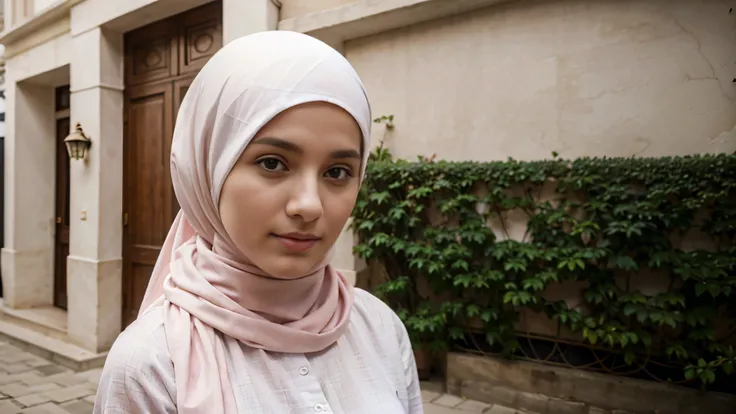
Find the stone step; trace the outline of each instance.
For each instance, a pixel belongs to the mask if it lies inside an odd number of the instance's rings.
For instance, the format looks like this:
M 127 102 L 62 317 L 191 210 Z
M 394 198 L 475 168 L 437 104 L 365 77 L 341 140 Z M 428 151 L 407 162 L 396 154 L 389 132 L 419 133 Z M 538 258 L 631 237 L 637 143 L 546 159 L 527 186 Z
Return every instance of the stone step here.
M 67 314 L 64 310 L 50 306 L 37 308 L 23 309 L 14 309 L 4 306 L 0 302 L 0 321 L 6 322 L 32 330 L 42 334 L 46 336 L 62 340 L 67 339 Z
M 76 371 L 82 371 L 102 367 L 108 352 L 100 353 L 94 353 L 60 339 L 49 336 L 30 328 L 4 320 L 0 320 L 0 340 L 3 340 L 16 347 L 50 361 Z

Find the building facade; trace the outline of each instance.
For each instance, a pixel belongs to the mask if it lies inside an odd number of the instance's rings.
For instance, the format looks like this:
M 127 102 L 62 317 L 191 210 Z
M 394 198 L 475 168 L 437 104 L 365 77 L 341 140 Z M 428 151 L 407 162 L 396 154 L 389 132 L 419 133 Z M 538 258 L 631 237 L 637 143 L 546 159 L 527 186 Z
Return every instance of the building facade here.
M 342 52 L 355 66 L 367 86 L 375 116 L 394 114 L 396 126 L 390 132 L 377 125 L 373 142 L 383 141 L 396 155 L 413 158 L 417 153 L 451 159 L 540 159 L 557 150 L 562 156 L 658 156 L 736 150 L 736 15 L 729 13 L 729 1 L 611 0 L 280 0 L 6 0 L 2 42 L 6 49 L 6 107 L 4 244 L 2 255 L 3 300 L 0 333 L 51 344 L 77 360 L 103 355 L 120 332 L 135 316 L 160 247 L 178 207 L 170 184 L 168 154 L 177 108 L 197 70 L 225 43 L 249 33 L 272 29 L 300 31 L 324 40 Z M 91 140 L 87 160 L 69 159 L 62 141 L 78 123 Z M 339 241 L 333 264 L 351 278 L 361 266 L 351 255 L 352 236 L 346 231 Z
M 278 7 L 269 1 L 137 1 L 133 2 L 6 0 L 6 29 L 0 37 L 7 50 L 7 96 L 8 115 L 5 160 L 5 243 L 2 253 L 3 300 L 0 332 L 62 356 L 69 363 L 90 361 L 107 350 L 121 330 L 135 318 L 155 258 L 177 208 L 169 180 L 168 153 L 176 112 L 190 82 L 211 55 L 229 40 L 252 32 L 276 28 Z M 70 159 L 63 141 L 78 124 L 91 141 L 86 160 Z

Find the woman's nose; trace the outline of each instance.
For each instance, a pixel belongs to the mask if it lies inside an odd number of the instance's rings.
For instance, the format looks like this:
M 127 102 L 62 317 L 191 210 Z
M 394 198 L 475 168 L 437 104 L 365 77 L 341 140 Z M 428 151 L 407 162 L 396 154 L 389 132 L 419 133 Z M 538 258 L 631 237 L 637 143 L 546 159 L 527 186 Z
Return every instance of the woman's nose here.
M 312 178 L 304 178 L 294 185 L 293 193 L 289 198 L 286 208 L 287 215 L 294 217 L 298 216 L 306 222 L 311 222 L 316 220 L 322 216 L 323 212 L 323 207 L 319 192 L 319 184 L 318 179 Z

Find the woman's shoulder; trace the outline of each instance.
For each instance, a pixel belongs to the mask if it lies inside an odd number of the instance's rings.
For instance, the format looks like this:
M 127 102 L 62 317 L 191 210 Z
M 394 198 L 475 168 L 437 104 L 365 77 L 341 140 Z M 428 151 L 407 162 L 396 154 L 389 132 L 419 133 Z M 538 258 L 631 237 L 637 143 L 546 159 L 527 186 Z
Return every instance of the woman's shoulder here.
M 111 411 L 120 412 L 175 413 L 175 375 L 165 336 L 162 307 L 153 308 L 129 325 L 116 339 L 109 352 L 102 371 L 95 404 L 95 414 Z
M 168 353 L 163 316 L 163 307 L 159 306 L 149 310 L 130 324 L 117 338 L 110 353 L 117 352 L 126 353 L 135 352 L 140 349 L 146 350 L 148 353 L 162 351 Z
M 355 294 L 355 305 L 383 313 L 394 313 L 392 309 L 384 302 L 380 299 L 371 293 L 361 288 L 356 287 L 354 288 Z
M 369 292 L 359 288 L 355 288 L 355 298 L 353 310 L 356 317 L 362 322 L 376 331 L 387 333 L 388 332 L 395 332 L 399 339 L 403 340 L 406 335 L 406 331 L 404 325 L 394 310 L 390 308 L 387 304 L 380 299 Z
M 155 371 L 169 371 L 173 372 L 173 366 L 168 349 L 163 321 L 162 307 L 157 307 L 149 310 L 143 315 L 130 324 L 116 339 L 108 353 L 103 371 L 103 376 L 106 372 L 114 376 L 119 375 L 136 377 L 148 375 Z

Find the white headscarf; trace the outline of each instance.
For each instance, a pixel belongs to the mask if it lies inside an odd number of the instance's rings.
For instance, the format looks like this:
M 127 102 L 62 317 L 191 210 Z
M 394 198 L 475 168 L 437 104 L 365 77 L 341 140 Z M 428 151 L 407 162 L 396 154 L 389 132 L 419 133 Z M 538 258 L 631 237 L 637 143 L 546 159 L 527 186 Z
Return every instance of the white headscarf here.
M 357 74 L 345 58 L 323 42 L 303 34 L 283 31 L 268 31 L 250 35 L 228 43 L 212 57 L 193 81 L 182 103 L 176 122 L 172 144 L 171 167 L 173 186 L 181 209 L 164 243 L 141 306 L 141 315 L 151 306 L 163 304 L 165 330 L 175 371 L 178 413 L 236 413 L 236 408 L 227 370 L 226 349 L 237 349 L 237 341 L 270 351 L 301 353 L 323 350 L 335 342 L 347 326 L 354 295 L 352 286 L 328 264 L 329 256 L 310 274 L 296 280 L 279 279 L 279 275 L 266 275 L 236 248 L 222 225 L 218 209 L 220 193 L 226 178 L 243 151 L 260 129 L 283 110 L 308 102 L 323 101 L 337 105 L 353 116 L 362 131 L 364 156 L 362 167 L 364 171 L 369 149 L 371 114 L 364 88 Z M 237 297 L 227 296 L 216 287 L 236 285 Z M 266 307 L 254 308 L 253 302 L 264 303 L 262 295 L 273 295 Z M 287 320 L 281 324 L 271 320 Z M 250 300 L 259 294 L 259 301 Z M 299 294 L 284 295 L 285 291 Z

